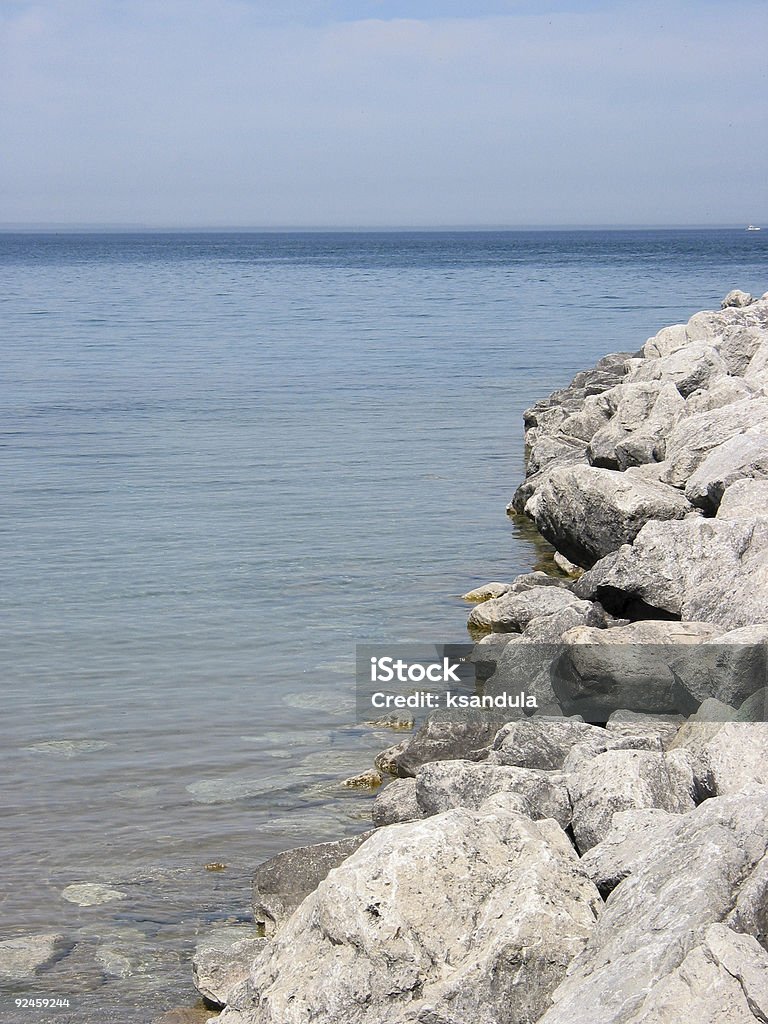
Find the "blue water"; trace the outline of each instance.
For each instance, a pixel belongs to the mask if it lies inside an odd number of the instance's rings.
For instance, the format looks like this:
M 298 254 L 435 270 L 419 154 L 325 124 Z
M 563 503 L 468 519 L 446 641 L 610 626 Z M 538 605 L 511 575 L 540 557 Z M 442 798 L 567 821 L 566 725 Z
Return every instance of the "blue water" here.
M 546 554 L 527 532 L 507 519 L 503 509 L 522 473 L 522 410 L 609 350 L 634 350 L 661 327 L 717 305 L 732 286 L 762 294 L 768 287 L 768 231 L 315 234 L 0 234 L 4 499 L 0 532 L 3 693 L 0 752 L 6 806 L 0 853 L 4 937 L 59 929 L 79 945 L 53 974 L 92 1013 L 172 1005 L 189 997 L 186 956 L 196 933 L 218 920 L 247 914 L 247 872 L 275 850 L 362 828 L 369 797 L 339 793 L 337 781 L 368 766 L 372 753 L 399 738 L 353 725 L 353 649 L 356 641 L 463 639 L 466 609 L 457 595 L 479 583 L 526 571 Z M 78 881 L 102 882 L 127 893 L 123 901 L 81 909 L 61 899 L 62 888 Z M 92 957 L 106 942 L 154 965 L 125 979 L 105 978 Z M 204 863 L 226 862 L 225 873 L 204 872 Z

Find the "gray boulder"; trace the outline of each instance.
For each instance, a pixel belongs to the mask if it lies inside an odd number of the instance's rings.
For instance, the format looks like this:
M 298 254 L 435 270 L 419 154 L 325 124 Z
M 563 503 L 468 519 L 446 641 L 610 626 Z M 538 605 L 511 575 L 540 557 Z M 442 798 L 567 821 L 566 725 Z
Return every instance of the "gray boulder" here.
M 737 289 L 733 289 L 723 299 L 721 305 L 722 310 L 728 307 L 743 307 L 751 304 L 756 301 L 750 293 Z
M 676 711 L 672 665 L 679 647 L 699 644 L 723 632 L 717 627 L 705 622 L 679 622 L 646 620 L 608 629 L 577 627 L 563 636 L 563 649 L 552 675 L 552 684 L 557 698 L 566 712 L 581 714 L 588 722 L 605 722 L 618 709 L 662 715 Z
M 713 924 L 706 929 L 701 943 L 691 950 L 678 968 L 659 981 L 647 995 L 640 1010 L 632 1019 L 632 1024 L 666 1024 L 673 1021 L 695 1021 L 699 1024 L 749 1024 L 768 1020 L 768 956 L 752 936 L 739 935 L 723 924 Z
M 744 518 L 754 518 L 760 516 L 768 516 L 768 480 L 743 478 L 728 485 L 725 489 L 717 511 L 717 519 L 726 520 Z
M 464 713 L 463 717 L 456 720 L 436 714 L 426 719 L 419 728 L 405 743 L 401 752 L 392 755 L 391 759 L 394 773 L 402 777 L 414 777 L 419 768 L 427 762 L 457 759 L 477 761 L 486 758 L 497 731 L 503 723 L 487 713 L 473 718 Z
M 341 840 L 291 849 L 272 857 L 257 867 L 253 877 L 252 890 L 252 905 L 254 921 L 258 925 L 262 925 L 267 936 L 272 935 L 281 924 L 289 917 L 310 892 L 314 891 L 331 869 L 337 867 L 373 834 L 373 830 Z
M 681 760 L 655 750 L 607 750 L 586 763 L 575 773 L 567 775 L 568 790 L 573 808 L 572 826 L 577 847 L 583 853 L 604 839 L 610 831 L 615 812 L 638 808 L 656 808 L 679 814 L 693 809 L 694 780 L 691 770 Z
M 672 430 L 667 440 L 665 457 L 666 467 L 663 478 L 666 483 L 679 488 L 684 488 L 688 480 L 712 450 L 736 435 L 744 432 L 747 428 L 768 422 L 768 397 L 739 401 L 717 409 L 692 415 L 680 420 Z
M 656 855 L 656 851 L 665 843 L 668 836 L 674 833 L 679 824 L 679 815 L 659 808 L 638 808 L 614 813 L 609 830 L 601 841 L 586 852 L 579 863 L 596 885 L 603 898 L 607 898 L 619 883 Z
M 637 1021 L 648 993 L 682 964 L 689 952 L 701 944 L 710 925 L 723 921 L 731 911 L 741 885 L 764 855 L 768 846 L 768 787 L 754 787 L 751 791 L 731 797 L 709 800 L 680 818 L 677 828 L 613 890 L 586 948 L 572 963 L 566 978 L 553 994 L 553 1007 L 541 1017 L 540 1024 L 626 1024 Z M 666 1018 L 676 1023 L 692 1019 L 687 1015 Z
M 682 519 L 691 509 L 690 504 L 680 492 L 657 481 L 643 479 L 611 470 L 585 466 L 577 466 L 553 470 L 525 507 L 526 513 L 532 517 L 543 536 L 576 564 L 587 567 L 625 543 L 630 543 L 648 520 Z
M 690 620 L 709 621 L 728 629 L 763 621 L 768 600 L 768 521 L 764 518 L 723 521 L 693 517 L 680 522 L 650 522 L 641 530 L 632 546 L 624 546 L 615 558 L 600 565 L 577 582 L 574 589 L 582 596 L 592 596 L 616 615 L 640 607 L 668 613 Z
M 736 481 L 754 478 L 765 480 L 768 476 L 768 425 L 759 425 L 732 437 L 712 450 L 700 464 L 688 480 L 685 489 L 686 496 L 692 504 L 710 513 L 717 511 L 726 489 Z
M 26 935 L 0 942 L 0 981 L 9 982 L 21 982 L 30 980 L 38 973 L 50 967 L 63 957 L 73 945 L 67 941 L 63 935 L 55 933 L 35 935 Z
M 496 670 L 501 654 L 508 643 L 515 639 L 513 635 L 508 633 L 490 633 L 475 642 L 470 658 L 475 667 L 475 674 L 477 682 L 483 682 L 492 676 Z
M 768 680 L 768 625 L 754 625 L 728 631 L 687 650 L 674 660 L 671 667 L 674 679 L 672 690 L 676 706 L 685 714 L 693 714 L 709 697 L 737 709 Z
M 615 407 L 610 421 L 593 435 L 587 450 L 587 456 L 591 465 L 612 469 L 624 469 L 629 466 L 663 460 L 667 435 L 671 427 L 687 413 L 685 402 L 673 383 L 653 381 L 648 383 L 622 384 L 605 394 L 604 398 L 611 399 Z
M 549 995 L 591 934 L 600 902 L 597 890 L 580 870 L 563 832 L 552 822 L 535 823 L 526 817 L 496 808 L 479 812 L 457 809 L 422 821 L 383 828 L 329 876 L 295 913 L 252 969 L 249 985 L 220 1017 L 221 1024 L 381 1024 L 441 1022 L 448 1024 L 512 1024 L 537 1020 L 549 1003 Z
M 707 796 L 722 796 L 740 792 L 755 782 L 768 783 L 768 722 L 730 722 L 720 723 L 708 733 L 701 728 L 708 723 L 689 723 L 689 727 L 681 736 L 675 747 L 690 750 L 696 790 Z
M 556 613 L 567 607 L 580 607 L 583 603 L 568 590 L 557 586 L 543 586 L 520 593 L 513 593 L 481 603 L 472 610 L 468 620 L 468 626 L 477 629 L 482 629 L 498 633 L 521 632 L 532 619 Z M 584 609 L 585 613 L 590 609 Z
M 627 383 L 658 381 L 672 383 L 682 397 L 687 397 L 700 388 L 709 386 L 713 381 L 727 373 L 727 366 L 714 345 L 707 341 L 691 341 L 683 348 L 663 357 L 646 360 L 628 375 Z
M 457 761 L 424 764 L 416 776 L 416 797 L 418 805 L 425 815 L 433 815 L 458 807 L 477 810 L 488 797 L 501 793 L 524 799 L 536 818 L 552 818 L 565 829 L 571 820 L 571 808 L 564 776 L 560 773 L 483 763 Z M 515 810 L 521 806 L 513 799 Z
M 417 820 L 424 816 L 416 801 L 416 780 L 411 778 L 393 780 L 374 800 L 372 807 L 371 814 L 374 825 L 379 827 L 395 823 Z
M 252 926 L 235 926 L 217 928 L 198 942 L 192 960 L 192 975 L 195 986 L 206 1001 L 214 1006 L 225 1006 L 236 989 L 248 978 L 251 965 L 268 944 L 269 939 L 258 935 Z
M 603 740 L 606 731 L 576 720 L 537 716 L 528 719 L 506 723 L 496 735 L 486 763 L 550 771 L 561 769 L 574 745 L 588 739 Z
M 725 921 L 735 931 L 753 936 L 764 949 L 768 950 L 768 856 L 764 856 L 757 864 L 741 885 L 733 908 Z

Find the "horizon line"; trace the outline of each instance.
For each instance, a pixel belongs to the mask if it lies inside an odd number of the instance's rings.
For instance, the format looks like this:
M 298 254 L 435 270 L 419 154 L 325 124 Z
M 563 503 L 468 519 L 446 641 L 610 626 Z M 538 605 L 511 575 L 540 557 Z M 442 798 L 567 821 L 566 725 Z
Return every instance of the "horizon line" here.
M 730 222 L 714 224 L 688 223 L 662 223 L 640 224 L 634 223 L 586 224 L 582 223 L 530 224 L 501 224 L 387 225 L 246 225 L 183 225 L 115 222 L 14 222 L 0 222 L 0 233 L 94 232 L 139 233 L 246 233 L 372 233 L 376 232 L 425 233 L 470 232 L 476 233 L 530 231 L 583 231 L 736 230 L 747 230 L 748 224 Z

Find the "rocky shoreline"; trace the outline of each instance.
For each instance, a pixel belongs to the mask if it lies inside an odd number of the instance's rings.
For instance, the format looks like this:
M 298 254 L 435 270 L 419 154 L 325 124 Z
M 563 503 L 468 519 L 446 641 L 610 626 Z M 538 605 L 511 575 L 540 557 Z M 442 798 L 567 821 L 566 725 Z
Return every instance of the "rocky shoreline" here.
M 356 837 L 285 852 L 256 868 L 253 891 L 254 927 L 220 929 L 199 945 L 194 962 L 195 984 L 223 1024 L 644 1024 L 768 1021 L 768 725 L 766 721 L 766 651 L 768 647 L 768 294 L 757 300 L 738 290 L 727 295 L 722 307 L 661 331 L 638 352 L 612 354 L 525 413 L 528 472 L 509 509 L 530 519 L 556 550 L 563 576 L 534 573 L 478 589 L 469 619 L 477 684 L 487 693 L 522 686 L 537 695 L 539 713 L 507 721 L 479 716 L 453 720 L 435 716 L 377 758 L 376 769 L 392 778 L 372 803 L 373 828 Z

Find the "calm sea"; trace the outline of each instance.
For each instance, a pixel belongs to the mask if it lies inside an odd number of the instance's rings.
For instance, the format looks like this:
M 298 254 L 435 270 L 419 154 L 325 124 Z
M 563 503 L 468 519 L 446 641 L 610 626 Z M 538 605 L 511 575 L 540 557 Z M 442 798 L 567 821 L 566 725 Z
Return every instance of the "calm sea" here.
M 277 850 L 363 829 L 371 797 L 339 792 L 338 781 L 369 766 L 373 753 L 398 737 L 354 725 L 352 699 L 355 642 L 463 639 L 467 608 L 457 596 L 474 585 L 529 570 L 542 556 L 541 547 L 505 517 L 504 507 L 523 471 L 521 413 L 525 407 L 610 350 L 636 349 L 660 327 L 715 306 L 732 286 L 762 294 L 768 287 L 768 232 L 720 231 L 287 234 L 0 234 L 0 288 L 3 499 L 1 516 L 3 709 L 0 725 L 3 824 L 0 846 L 2 937 L 58 931 L 74 945 L 69 957 L 23 992 L 68 995 L 80 1005 L 71 1020 L 149 1021 L 164 1008 L 193 1001 L 187 958 L 198 932 L 247 917 L 249 869 Z M 78 907 L 60 896 L 66 885 L 104 883 L 124 897 L 95 907 Z M 228 866 L 216 874 L 203 868 L 214 860 Z

